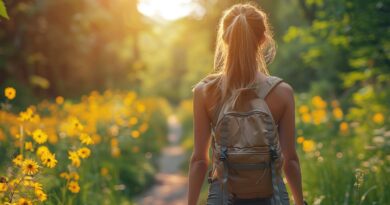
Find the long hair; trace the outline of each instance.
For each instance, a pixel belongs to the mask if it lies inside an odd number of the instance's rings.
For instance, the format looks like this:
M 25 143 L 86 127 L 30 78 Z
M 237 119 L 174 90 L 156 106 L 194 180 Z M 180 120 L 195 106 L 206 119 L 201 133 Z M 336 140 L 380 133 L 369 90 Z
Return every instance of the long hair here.
M 256 73 L 259 71 L 269 76 L 267 65 L 273 61 L 276 53 L 276 47 L 266 13 L 264 12 L 254 4 L 248 3 L 244 4 L 237 4 L 224 11 L 223 15 L 219 22 L 214 60 L 214 72 L 213 72 L 200 81 L 210 82 L 206 87 L 205 91 L 209 97 L 215 97 L 220 102 L 226 100 L 231 94 L 233 90 L 247 87 L 256 81 Z

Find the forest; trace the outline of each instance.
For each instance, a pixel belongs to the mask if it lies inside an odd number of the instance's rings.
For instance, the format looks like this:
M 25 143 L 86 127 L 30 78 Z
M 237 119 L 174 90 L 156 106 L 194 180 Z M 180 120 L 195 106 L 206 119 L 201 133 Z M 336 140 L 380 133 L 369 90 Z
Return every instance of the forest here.
M 252 2 L 258 5 L 269 17 L 277 47 L 275 60 L 268 65 L 271 75 L 278 76 L 294 88 L 296 109 L 296 146 L 300 158 L 304 196 L 310 204 L 325 205 L 390 204 L 390 196 L 386 190 L 390 189 L 390 109 L 390 0 L 382 0 L 183 0 L 0 0 L 0 204 L 149 204 L 138 200 L 151 188 L 156 186 L 156 177 L 161 171 L 160 160 L 168 146 L 178 146 L 182 151 L 184 157 L 174 174 L 186 178 L 193 145 L 193 86 L 213 70 L 217 26 L 224 10 L 238 3 Z M 172 133 L 171 124 L 180 125 L 181 131 L 176 141 L 169 138 Z M 205 181 L 199 204 L 204 204 L 207 196 L 207 182 Z

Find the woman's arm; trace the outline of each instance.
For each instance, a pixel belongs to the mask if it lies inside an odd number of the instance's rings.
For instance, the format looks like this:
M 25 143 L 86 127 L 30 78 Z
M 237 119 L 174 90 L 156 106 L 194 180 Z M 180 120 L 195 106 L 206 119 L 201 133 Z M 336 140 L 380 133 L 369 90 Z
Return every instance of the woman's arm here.
M 301 178 L 301 174 L 299 161 L 298 156 L 296 152 L 295 141 L 295 112 L 294 93 L 292 88 L 287 83 L 283 83 L 279 86 L 283 88 L 282 93 L 285 100 L 283 100 L 285 103 L 284 110 L 279 122 L 279 131 L 280 141 L 282 152 L 284 159 L 283 169 L 293 196 L 296 205 L 303 205 L 303 199 Z
M 203 94 L 203 87 L 201 83 L 200 85 L 196 86 L 194 90 L 193 103 L 193 111 L 194 119 L 193 117 L 194 135 L 194 149 L 191 158 L 190 162 L 190 166 L 188 175 L 189 179 L 188 200 L 188 205 L 196 205 L 198 200 L 201 188 L 204 181 L 205 176 L 208 169 L 208 165 L 209 159 L 208 152 L 210 144 L 210 121 L 207 115 L 205 104 L 205 100 Z

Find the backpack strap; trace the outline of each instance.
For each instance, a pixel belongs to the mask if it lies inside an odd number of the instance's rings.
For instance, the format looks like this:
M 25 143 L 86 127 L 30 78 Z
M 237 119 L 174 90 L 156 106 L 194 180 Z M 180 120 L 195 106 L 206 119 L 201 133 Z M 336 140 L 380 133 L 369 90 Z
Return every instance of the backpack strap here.
M 259 92 L 259 97 L 263 99 L 265 99 L 265 98 L 274 87 L 278 84 L 283 81 L 281 78 L 274 76 L 269 76 L 266 81 L 265 83 L 261 84 L 261 88 Z

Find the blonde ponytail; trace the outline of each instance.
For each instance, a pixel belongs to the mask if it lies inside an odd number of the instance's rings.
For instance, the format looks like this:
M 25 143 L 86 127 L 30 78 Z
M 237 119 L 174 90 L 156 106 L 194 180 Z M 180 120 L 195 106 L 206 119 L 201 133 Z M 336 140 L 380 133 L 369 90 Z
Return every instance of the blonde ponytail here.
M 276 52 L 276 48 L 266 14 L 254 5 L 249 3 L 237 4 L 224 11 L 224 13 L 219 23 L 214 60 L 214 73 L 210 74 L 203 80 L 212 81 L 206 88 L 206 92 L 210 93 L 220 102 L 226 100 L 231 94 L 235 90 L 249 86 L 256 81 L 256 73 L 259 71 L 269 76 L 267 65 L 273 61 Z

